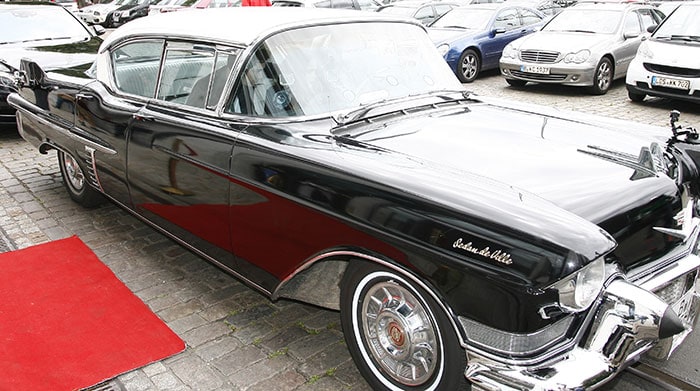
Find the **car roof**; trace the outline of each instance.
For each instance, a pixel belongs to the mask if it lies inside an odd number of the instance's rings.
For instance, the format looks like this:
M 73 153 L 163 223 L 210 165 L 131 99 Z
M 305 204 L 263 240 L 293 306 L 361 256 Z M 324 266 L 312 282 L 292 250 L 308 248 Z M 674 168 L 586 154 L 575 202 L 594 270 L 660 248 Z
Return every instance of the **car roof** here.
M 253 43 L 258 37 L 286 29 L 305 26 L 347 22 L 389 21 L 393 22 L 419 24 L 405 18 L 398 18 L 377 13 L 340 9 L 303 8 L 251 7 L 231 7 L 227 8 L 203 9 L 196 12 L 181 12 L 163 13 L 136 19 L 113 31 L 104 41 L 101 52 L 116 42 L 133 36 L 152 37 L 187 37 L 233 43 L 247 46 Z
M 3 9 L 14 9 L 25 8 L 34 6 L 35 7 L 48 7 L 46 6 L 52 7 L 65 8 L 57 3 L 50 2 L 44 1 L 30 1 L 28 2 L 0 2 L 0 6 Z

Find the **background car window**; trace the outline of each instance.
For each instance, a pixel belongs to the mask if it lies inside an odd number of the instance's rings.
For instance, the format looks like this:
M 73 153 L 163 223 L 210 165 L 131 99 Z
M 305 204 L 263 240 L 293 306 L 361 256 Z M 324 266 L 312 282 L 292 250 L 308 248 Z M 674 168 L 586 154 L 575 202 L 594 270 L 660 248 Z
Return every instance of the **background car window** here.
M 626 34 L 629 33 L 640 33 L 641 29 L 638 14 L 634 12 L 629 12 L 625 17 L 623 32 Z
M 435 11 L 437 16 L 443 15 L 444 14 L 449 11 L 453 8 L 453 6 L 444 4 L 436 4 L 435 7 Z
M 526 26 L 529 25 L 536 23 L 539 23 L 542 19 L 540 16 L 533 12 L 527 9 L 519 9 L 520 14 L 521 16 L 522 24 Z
M 433 10 L 431 6 L 425 6 L 418 9 L 415 14 L 414 17 L 422 22 L 427 22 L 433 19 L 434 19 Z
M 123 45 L 112 52 L 112 61 L 116 86 L 120 91 L 131 94 L 150 98 L 154 97 L 163 44 L 162 40 L 156 41 L 142 41 Z
M 160 84 L 158 90 L 157 98 L 163 100 L 176 103 L 186 103 L 196 107 L 204 107 L 210 77 L 213 73 L 215 58 L 215 50 L 211 47 L 203 47 L 198 45 L 198 48 L 178 49 L 167 48 L 165 56 Z M 200 88 L 200 92 L 190 98 L 194 85 L 202 78 L 204 86 Z
M 641 9 L 637 11 L 639 14 L 641 18 L 641 20 L 643 32 L 646 32 L 649 27 L 652 26 L 657 25 L 659 24 L 652 13 L 650 9 Z
M 494 29 L 503 29 L 507 31 L 515 28 L 520 26 L 520 23 L 516 9 L 506 9 L 499 12 L 494 22 Z

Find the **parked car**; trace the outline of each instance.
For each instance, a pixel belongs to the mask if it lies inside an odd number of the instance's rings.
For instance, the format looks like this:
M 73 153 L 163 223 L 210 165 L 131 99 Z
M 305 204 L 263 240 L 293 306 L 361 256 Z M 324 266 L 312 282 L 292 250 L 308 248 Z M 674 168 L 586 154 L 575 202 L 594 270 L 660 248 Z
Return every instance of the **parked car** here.
M 665 129 L 469 94 L 445 65 L 418 21 L 372 13 L 338 10 L 239 7 L 154 15 L 131 22 L 109 34 L 101 48 L 90 76 L 68 77 L 25 61 L 21 91 L 10 95 L 9 101 L 17 109 L 21 135 L 41 152 L 57 151 L 58 163 L 69 197 L 79 203 L 94 206 L 104 196 L 271 298 L 291 298 L 338 310 L 350 355 L 373 390 L 460 390 L 473 383 L 485 389 L 575 390 L 599 386 L 646 353 L 665 358 L 690 333 L 697 318 L 700 220 L 698 216 L 699 146 L 693 130 Z
M 190 7 L 192 9 L 218 8 L 232 7 L 236 7 L 241 6 L 241 0 L 199 0 Z
M 700 103 L 700 22 L 700 2 L 689 2 L 679 6 L 654 32 L 650 38 L 641 44 L 634 59 L 631 63 L 626 78 L 626 83 L 629 99 L 635 102 L 642 102 L 647 95 L 685 100 Z
M 665 16 L 652 6 L 626 3 L 580 3 L 565 9 L 554 17 L 537 33 L 514 41 L 504 49 L 500 64 L 501 72 L 510 86 L 524 87 L 528 82 L 549 83 L 588 87 L 590 93 L 598 95 L 607 93 L 614 80 L 625 76 L 630 63 L 650 26 L 658 25 Z
M 149 6 L 149 15 L 162 12 L 169 12 L 181 10 L 186 9 L 194 5 L 198 0 L 162 0 Z
M 462 83 L 472 83 L 478 76 L 481 71 L 498 67 L 503 48 L 511 41 L 534 32 L 540 28 L 545 20 L 545 16 L 533 8 L 517 5 L 490 3 L 489 4 L 469 5 L 453 9 L 431 24 L 428 30 L 429 35 L 449 65 Z
M 61 6 L 48 2 L 40 4 L 17 2 L 2 2 L 0 6 L 0 22 L 3 32 L 0 36 L 0 125 L 15 124 L 15 110 L 8 105 L 7 96 L 16 90 L 15 75 L 19 70 L 21 58 L 31 58 L 46 70 L 63 69 L 67 72 L 80 74 L 89 68 L 102 41 L 98 36 L 105 31 L 101 27 L 97 29 L 85 25 L 71 12 Z
M 49 0 L 49 2 L 61 5 L 62 6 L 72 12 L 77 12 L 79 8 L 76 0 Z
M 379 7 L 376 11 L 392 15 L 411 17 L 417 19 L 424 25 L 429 25 L 445 13 L 459 6 L 459 4 L 440 1 L 424 1 L 403 0 L 394 2 L 390 4 Z
M 76 12 L 77 16 L 85 22 L 89 24 L 96 25 L 96 24 L 105 26 L 105 23 L 107 19 L 107 15 L 111 12 L 125 4 L 129 0 L 107 0 L 109 1 L 102 2 L 84 7 L 80 9 Z
M 375 11 L 382 5 L 376 0 L 272 0 L 270 4 L 274 7 L 300 7 L 323 8 L 350 9 L 371 11 Z
M 148 15 L 151 2 L 155 2 L 155 0 L 125 0 L 118 8 L 108 13 L 105 24 L 110 27 L 116 27 L 133 20 Z

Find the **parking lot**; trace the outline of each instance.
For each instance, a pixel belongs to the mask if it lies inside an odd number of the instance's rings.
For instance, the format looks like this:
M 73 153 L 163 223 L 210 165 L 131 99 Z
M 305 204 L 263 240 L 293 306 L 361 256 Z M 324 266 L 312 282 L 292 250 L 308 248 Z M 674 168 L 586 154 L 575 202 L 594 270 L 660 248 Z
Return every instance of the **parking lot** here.
M 123 375 L 105 387 L 116 390 L 363 390 L 369 389 L 352 362 L 344 343 L 338 313 L 284 300 L 274 303 L 109 203 L 88 211 L 73 204 L 63 189 L 54 153 L 40 155 L 11 129 L 0 129 L 0 241 L 10 248 L 21 248 L 77 234 L 123 282 L 175 331 L 187 344 L 187 350 L 175 356 Z M 497 72 L 488 72 L 466 87 L 476 93 L 555 107 L 563 111 L 573 110 L 667 127 L 670 109 L 682 111 L 681 123 L 700 127 L 700 107 L 694 104 L 649 98 L 642 104 L 633 104 L 627 99 L 623 81 L 617 81 L 609 93 L 603 96 L 592 96 L 577 88 L 541 85 L 529 85 L 521 89 L 509 87 Z M 697 353 L 700 349 L 700 336 L 696 332 L 667 364 L 650 363 L 664 372 L 654 377 L 667 383 L 677 380 L 690 384 L 676 383 L 676 389 L 692 389 L 700 386 L 700 366 Z M 666 388 L 631 373 L 626 373 L 605 388 L 612 390 L 653 390 Z

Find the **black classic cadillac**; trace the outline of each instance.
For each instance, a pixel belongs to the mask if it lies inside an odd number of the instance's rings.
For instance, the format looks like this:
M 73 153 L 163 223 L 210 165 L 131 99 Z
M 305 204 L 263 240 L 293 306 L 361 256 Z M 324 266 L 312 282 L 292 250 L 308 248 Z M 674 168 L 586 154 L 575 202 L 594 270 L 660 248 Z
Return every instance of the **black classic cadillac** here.
M 91 207 L 106 197 L 271 298 L 291 298 L 340 311 L 347 346 L 360 372 L 376 390 L 452 390 L 474 388 L 490 390 L 578 390 L 602 385 L 643 355 L 666 359 L 693 329 L 698 313 L 700 142 L 694 129 L 679 127 L 675 114 L 672 128 L 664 129 L 475 96 L 465 91 L 417 22 L 371 14 L 315 9 L 249 9 L 243 8 L 148 16 L 117 29 L 104 41 L 93 67 L 82 76 L 46 72 L 28 58 L 21 66 L 22 88 L 10 97 L 22 136 L 44 153 L 55 150 L 67 192 L 74 201 Z

